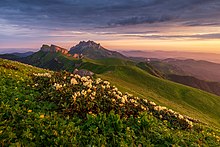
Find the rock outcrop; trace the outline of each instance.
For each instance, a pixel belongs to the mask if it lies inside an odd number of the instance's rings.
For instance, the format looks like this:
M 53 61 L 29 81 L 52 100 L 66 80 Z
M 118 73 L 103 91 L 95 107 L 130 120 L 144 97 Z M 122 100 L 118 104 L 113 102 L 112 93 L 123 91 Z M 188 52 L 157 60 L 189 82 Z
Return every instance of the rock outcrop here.
M 88 70 L 84 69 L 79 69 L 81 70 L 75 69 L 73 73 L 76 74 L 80 75 L 81 76 L 93 76 L 94 74 L 94 73 Z
M 46 45 L 44 44 L 43 46 L 42 44 L 41 51 L 46 52 L 53 52 L 51 53 L 57 52 L 61 52 L 63 54 L 68 54 L 68 50 L 55 45 L 50 45 L 52 46 Z

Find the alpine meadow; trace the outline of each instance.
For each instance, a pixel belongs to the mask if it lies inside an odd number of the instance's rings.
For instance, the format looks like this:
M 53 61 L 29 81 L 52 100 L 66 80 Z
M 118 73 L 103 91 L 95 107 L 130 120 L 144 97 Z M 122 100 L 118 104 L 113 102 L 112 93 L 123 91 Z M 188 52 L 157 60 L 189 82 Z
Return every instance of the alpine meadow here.
M 33 147 L 50 146 L 104 147 L 113 146 L 131 147 L 201 146 L 220 147 L 220 34 L 220 0 L 187 0 L 183 1 L 169 0 L 84 0 L 80 1 L 70 0 L 40 0 L 36 1 L 20 0 L 1 0 L 0 6 L 0 146 L 29 146 Z

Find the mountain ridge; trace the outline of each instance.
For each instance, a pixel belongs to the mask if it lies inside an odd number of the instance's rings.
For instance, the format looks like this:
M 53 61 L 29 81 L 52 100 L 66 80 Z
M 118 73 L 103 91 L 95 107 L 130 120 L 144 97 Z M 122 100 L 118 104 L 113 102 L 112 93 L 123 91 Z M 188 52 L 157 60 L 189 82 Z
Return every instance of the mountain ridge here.
M 47 52 L 61 52 L 61 53 L 66 55 L 67 53 L 68 55 L 68 50 L 64 48 L 60 47 L 56 45 L 51 44 L 50 46 L 45 44 L 43 44 L 40 50 L 40 51 Z

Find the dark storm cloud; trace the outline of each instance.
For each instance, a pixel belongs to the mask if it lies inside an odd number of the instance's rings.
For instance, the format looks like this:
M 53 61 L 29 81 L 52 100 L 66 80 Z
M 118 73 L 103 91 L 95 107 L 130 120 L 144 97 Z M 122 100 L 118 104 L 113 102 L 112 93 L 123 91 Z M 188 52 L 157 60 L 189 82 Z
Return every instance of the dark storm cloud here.
M 0 19 L 6 20 L 10 24 L 17 25 L 21 27 L 26 27 L 32 29 L 53 29 L 57 30 L 68 29 L 91 29 L 103 27 L 112 27 L 132 25 L 143 24 L 150 24 L 166 22 L 171 23 L 176 22 L 180 22 L 184 25 L 188 26 L 211 25 L 219 25 L 220 21 L 220 0 L 0 0 Z

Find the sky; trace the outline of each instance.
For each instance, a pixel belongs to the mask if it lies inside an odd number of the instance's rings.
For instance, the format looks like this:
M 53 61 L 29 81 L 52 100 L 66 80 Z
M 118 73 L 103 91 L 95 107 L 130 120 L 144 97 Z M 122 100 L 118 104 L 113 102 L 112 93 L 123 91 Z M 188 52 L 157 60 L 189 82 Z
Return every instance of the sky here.
M 76 44 L 81 40 L 93 40 L 101 44 L 107 48 L 117 50 L 164 50 L 187 51 L 194 51 L 220 53 L 220 0 L 0 0 L 0 50 L 4 48 L 29 48 L 39 49 L 42 44 L 56 44 L 63 47 L 68 48 Z

